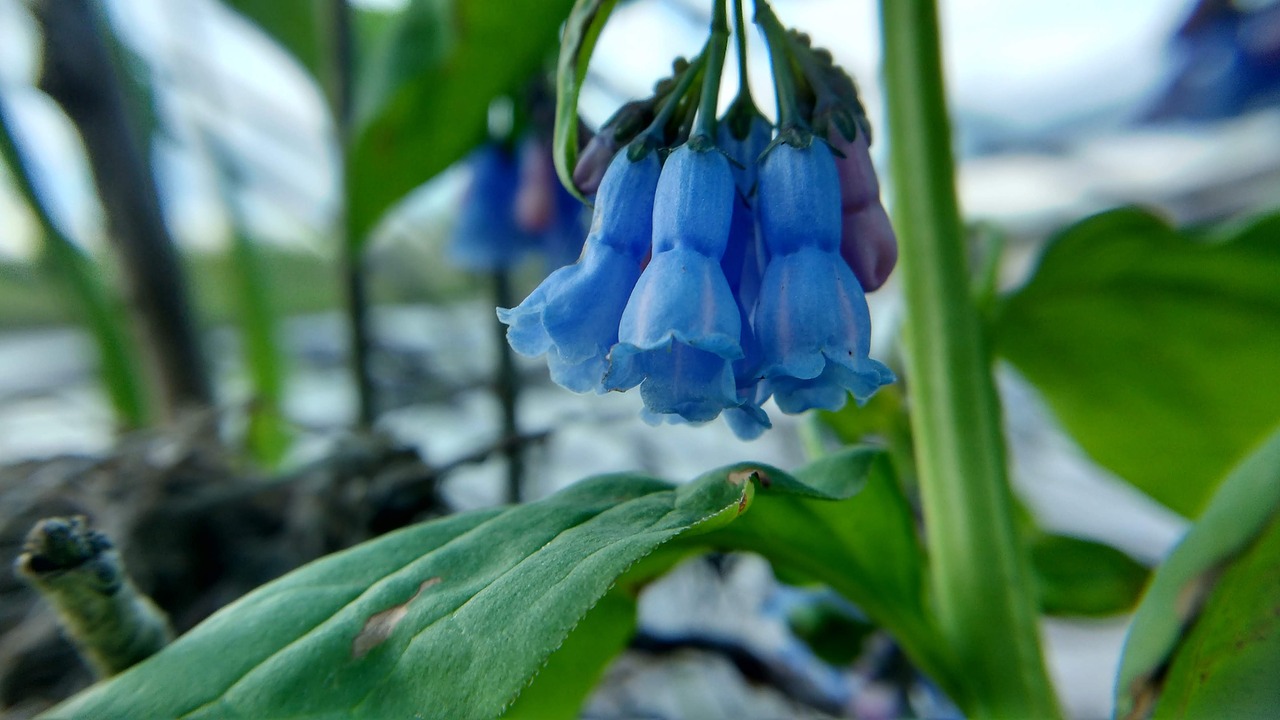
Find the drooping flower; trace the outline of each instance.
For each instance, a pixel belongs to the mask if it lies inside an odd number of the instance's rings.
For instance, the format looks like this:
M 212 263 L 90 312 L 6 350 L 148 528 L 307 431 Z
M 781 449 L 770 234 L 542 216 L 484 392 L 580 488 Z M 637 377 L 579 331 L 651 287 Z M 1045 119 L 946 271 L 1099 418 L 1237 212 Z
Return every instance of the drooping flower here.
M 535 246 L 532 236 L 518 226 L 514 211 L 520 180 L 517 158 L 510 150 L 497 143 L 486 143 L 472 153 L 465 163 L 471 171 L 470 183 L 462 199 L 458 217 L 445 253 L 451 265 L 473 272 L 490 272 L 512 266 L 524 258 Z
M 880 188 L 875 170 L 870 157 L 868 135 L 865 130 L 859 130 L 851 142 L 834 130 L 828 135 L 832 145 L 844 155 L 835 160 L 839 176 L 842 220 L 840 253 L 853 270 L 865 292 L 871 292 L 883 285 L 895 266 L 898 255 L 896 236 L 886 212 L 880 200 Z
M 660 172 L 658 157 L 652 152 L 633 162 L 625 151 L 614 158 L 604 176 L 596 200 L 592 226 L 580 261 L 551 273 L 517 308 L 498 308 L 499 319 L 509 326 L 507 338 L 514 351 L 527 356 L 546 354 L 553 381 L 571 390 L 604 392 L 602 381 L 608 368 L 608 354 L 618 341 L 619 325 L 649 249 L 652 232 L 654 196 Z
M 629 299 L 622 317 L 605 387 L 622 391 L 638 386 L 650 416 L 673 415 L 690 422 L 705 422 L 717 417 L 724 408 L 739 406 L 732 366 L 733 361 L 744 357 L 740 343 L 741 314 L 720 264 L 728 243 L 735 187 L 728 160 L 714 149 L 696 150 L 684 144 L 666 159 L 654 201 L 652 256 Z
M 537 138 L 528 138 L 521 145 L 519 186 L 514 202 L 515 221 L 519 229 L 535 238 L 549 272 L 574 262 L 578 259 L 582 251 L 587 230 L 583 204 L 560 183 L 555 172 L 551 148 L 547 142 Z
M 516 309 L 500 311 L 513 347 L 524 354 L 547 353 L 554 380 L 574 390 L 640 390 L 646 422 L 701 423 L 722 415 L 739 438 L 755 438 L 771 425 L 762 405 L 772 396 L 783 413 L 844 406 L 850 393 L 861 403 L 894 375 L 869 357 L 870 319 L 864 293 L 882 285 L 896 261 L 896 245 L 866 148 L 870 130 L 853 81 L 804 35 L 784 29 L 765 3 L 755 8 L 777 71 L 790 74 L 789 83 L 778 77 L 779 137 L 756 109 L 745 83 L 723 119 L 715 120 L 726 19 L 721 3 L 710 40 L 698 57 L 674 63 L 672 76 L 655 85 L 653 96 L 624 105 L 584 147 L 573 169 L 574 186 L 587 192 L 601 182 L 593 235 L 578 265 L 553 276 Z M 629 144 L 631 154 L 673 148 L 656 182 L 611 185 L 618 148 Z M 598 247 L 597 231 L 621 206 L 629 244 L 625 253 Z M 647 259 L 636 211 L 618 199 L 628 190 L 644 194 L 652 211 Z M 813 142 L 814 132 L 839 146 L 839 166 L 827 144 Z
M 779 409 L 792 414 L 815 408 L 834 410 L 844 406 L 849 391 L 862 403 L 881 385 L 894 381 L 891 370 L 869 357 L 870 317 L 862 287 L 839 253 L 841 237 L 840 185 L 834 158 L 822 142 L 812 142 L 802 149 L 782 142 L 766 154 L 759 176 L 757 195 L 757 219 L 769 255 L 755 312 L 755 329 L 763 354 L 763 375 Z
M 539 138 L 529 137 L 520 143 L 519 152 L 515 153 L 500 143 L 485 143 L 465 161 L 472 174 L 446 252 L 450 264 L 474 272 L 493 272 L 515 266 L 533 253 L 542 253 L 549 271 L 576 260 L 581 251 L 586 232 L 582 203 L 565 190 L 556 177 L 549 146 Z
M 731 121 L 722 121 L 719 130 L 719 146 L 734 163 L 733 170 L 736 189 L 727 250 L 721 263 L 738 305 L 741 318 L 741 341 L 744 356 L 732 364 L 739 406 L 725 409 L 725 420 L 737 436 L 743 439 L 754 439 L 773 425 L 761 406 L 768 397 L 766 388 L 760 382 L 762 357 L 751 320 L 757 299 L 766 258 L 757 230 L 754 211 L 750 204 L 754 195 L 757 178 L 758 159 L 770 142 L 773 127 L 762 117 L 753 113 L 747 128 L 735 128 Z M 743 137 L 738 137 L 736 131 L 744 131 Z

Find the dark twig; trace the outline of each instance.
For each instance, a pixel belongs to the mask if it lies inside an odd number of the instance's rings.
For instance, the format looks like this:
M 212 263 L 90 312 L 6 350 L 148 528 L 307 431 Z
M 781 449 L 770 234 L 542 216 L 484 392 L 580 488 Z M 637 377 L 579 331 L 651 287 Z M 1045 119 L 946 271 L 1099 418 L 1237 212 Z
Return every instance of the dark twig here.
M 101 29 L 104 22 L 86 0 L 47 0 L 33 5 L 44 35 L 44 55 L 40 87 L 62 106 L 82 137 L 113 241 L 119 250 L 128 297 L 136 313 L 141 349 L 150 356 L 165 414 L 172 420 L 188 411 L 210 405 L 212 393 L 186 293 L 187 286 L 171 235 L 165 224 L 156 186 L 149 169 L 144 139 L 138 137 L 127 109 L 123 85 Z
M 497 331 L 496 338 L 499 360 L 494 386 L 502 411 L 501 427 L 504 438 L 515 438 L 519 436 L 517 411 L 520 382 L 513 352 L 506 340 L 506 327 L 494 319 L 493 324 Z M 504 446 L 507 467 L 506 482 L 506 498 L 509 503 L 519 503 L 523 497 L 522 486 L 524 468 L 522 443 L 510 442 Z M 513 307 L 509 273 L 500 269 L 493 273 L 494 300 L 497 307 Z
M 376 416 L 375 385 L 372 374 L 372 339 L 363 247 L 365 238 L 354 237 L 350 203 L 354 182 L 351 153 L 355 143 L 354 112 L 354 40 L 352 14 L 348 0 L 331 0 L 333 43 L 335 51 L 334 76 L 330 84 L 330 99 L 338 136 L 343 194 L 339 240 L 342 248 L 342 273 L 346 296 L 351 352 L 351 367 L 357 386 L 358 411 L 357 422 L 359 428 L 366 430 L 372 426 Z

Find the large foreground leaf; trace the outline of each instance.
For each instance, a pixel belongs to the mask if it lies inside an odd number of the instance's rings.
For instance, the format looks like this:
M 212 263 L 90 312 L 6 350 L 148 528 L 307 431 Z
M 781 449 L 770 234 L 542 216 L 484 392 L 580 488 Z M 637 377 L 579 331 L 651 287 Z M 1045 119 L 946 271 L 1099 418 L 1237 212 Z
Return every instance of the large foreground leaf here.
M 932 618 L 926 611 L 924 592 L 925 559 L 916 531 L 913 513 L 896 480 L 888 456 L 880 452 L 853 450 L 826 457 L 797 472 L 795 477 L 764 477 L 752 511 L 716 531 L 681 541 L 727 550 L 749 550 L 769 558 L 778 573 L 789 580 L 824 582 L 864 610 L 873 623 L 890 631 L 914 662 L 958 702 L 962 681 L 938 641 Z
M 210 718 L 487 718 L 499 715 L 621 573 L 660 544 L 699 525 L 728 521 L 747 506 L 754 492 L 745 474 L 726 468 L 682 487 L 638 476 L 611 476 L 587 481 L 543 501 L 502 511 L 474 512 L 406 529 L 310 564 L 228 606 L 153 658 L 51 711 L 48 717 L 93 719 L 159 717 Z
M 1144 718 L 1154 709 L 1157 716 L 1242 718 L 1271 717 L 1280 703 L 1280 624 L 1276 613 L 1280 613 L 1280 435 L 1279 431 L 1228 476 L 1204 514 L 1160 568 L 1139 607 L 1126 641 L 1116 691 L 1117 717 Z
M 1067 430 L 1093 458 L 1180 514 L 1194 517 L 1201 511 L 1219 479 L 1280 420 L 1280 383 L 1276 383 L 1280 336 L 1280 216 L 1267 217 L 1225 240 L 1207 241 L 1178 232 L 1150 213 L 1131 209 L 1103 213 L 1069 228 L 1050 245 L 1030 283 L 1004 301 L 995 321 L 997 348 L 1042 392 Z

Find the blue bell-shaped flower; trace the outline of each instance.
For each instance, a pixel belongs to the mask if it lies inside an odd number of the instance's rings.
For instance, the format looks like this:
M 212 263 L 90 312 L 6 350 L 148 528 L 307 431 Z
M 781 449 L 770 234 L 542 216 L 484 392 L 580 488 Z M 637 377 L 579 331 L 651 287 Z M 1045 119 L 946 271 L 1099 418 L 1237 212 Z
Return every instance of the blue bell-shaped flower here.
M 690 422 L 706 422 L 718 416 L 723 409 L 739 405 L 731 363 L 742 356 L 740 311 L 720 264 L 727 246 L 735 192 L 734 181 L 727 158 L 713 149 L 696 151 L 684 145 L 671 154 L 663 167 L 654 204 L 652 258 L 639 279 L 622 315 L 617 344 L 610 355 L 611 365 L 605 384 L 608 389 L 626 390 L 638 385 L 649 415 L 676 415 Z
M 499 319 L 509 326 L 507 337 L 512 348 L 524 356 L 546 355 L 553 381 L 575 392 L 604 391 L 602 380 L 608 367 L 608 354 L 618 339 L 619 325 L 649 249 L 652 232 L 654 198 L 660 172 L 658 157 L 652 152 L 633 162 L 624 151 L 612 160 L 597 194 L 592 226 L 580 261 L 551 273 L 518 307 L 498 310 Z
M 837 410 L 845 404 L 849 391 L 862 403 L 882 385 L 893 381 L 893 374 L 886 366 L 868 357 L 870 345 L 870 317 L 862 287 L 839 253 L 841 234 L 840 186 L 834 159 L 826 144 L 814 142 L 804 149 L 781 143 L 766 155 L 759 175 L 757 217 L 769 255 L 755 312 L 755 330 L 763 355 L 763 374 L 778 406 L 785 412 L 796 413 L 815 408 Z
M 473 175 L 461 203 L 460 212 L 446 250 L 448 261 L 457 267 L 474 272 L 490 272 L 514 266 L 535 246 L 533 237 L 519 226 L 515 212 L 515 203 L 520 183 L 520 176 L 516 155 L 497 143 L 487 143 L 473 152 L 466 163 Z
M 723 120 L 718 128 L 718 144 L 735 163 L 732 168 L 737 190 L 735 197 L 728 246 L 721 264 L 738 305 L 741 318 L 741 333 L 740 342 L 744 356 L 733 364 L 736 391 L 740 405 L 725 411 L 725 420 L 740 439 L 754 439 L 773 425 L 760 405 L 768 398 L 767 388 L 761 384 L 762 356 L 751 322 L 759 290 L 765 259 L 752 204 L 757 182 L 758 159 L 770 142 L 773 127 L 762 117 L 755 115 L 743 138 L 735 137 L 729 121 Z

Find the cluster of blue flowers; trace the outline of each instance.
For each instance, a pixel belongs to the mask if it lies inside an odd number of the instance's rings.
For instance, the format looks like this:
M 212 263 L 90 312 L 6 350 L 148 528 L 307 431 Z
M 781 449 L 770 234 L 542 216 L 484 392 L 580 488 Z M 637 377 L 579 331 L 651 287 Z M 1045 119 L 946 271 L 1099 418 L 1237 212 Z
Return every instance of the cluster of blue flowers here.
M 497 310 L 513 349 L 526 356 L 545 355 L 554 381 L 577 392 L 624 391 L 638 386 L 648 422 L 707 422 L 722 414 L 738 436 L 753 439 L 771 425 L 760 405 L 771 396 L 785 413 L 842 408 L 850 393 L 861 403 L 895 377 L 887 367 L 869 357 L 870 319 L 862 283 L 841 251 L 846 244 L 854 257 L 870 257 L 867 273 L 877 286 L 888 270 L 880 257 L 894 240 L 887 224 L 864 239 L 881 250 L 859 251 L 857 238 L 843 237 L 868 223 L 848 221 L 848 215 L 883 213 L 876 188 L 842 188 L 838 159 L 826 143 L 802 133 L 775 142 L 770 125 L 757 116 L 743 137 L 734 137 L 727 122 L 720 125 L 719 143 L 685 143 L 660 160 L 660 152 L 639 143 L 613 157 L 599 186 L 591 229 L 580 261 L 554 272 L 519 307 Z M 839 162 L 870 162 L 853 147 Z M 846 207 L 845 198 L 875 199 Z
M 583 205 L 556 178 L 549 146 L 534 137 L 521 142 L 517 152 L 497 142 L 486 143 L 471 154 L 466 161 L 471 177 L 446 253 L 452 265 L 474 272 L 493 272 L 512 267 L 531 254 L 541 253 L 550 271 L 576 261 L 581 251 L 586 233 Z

